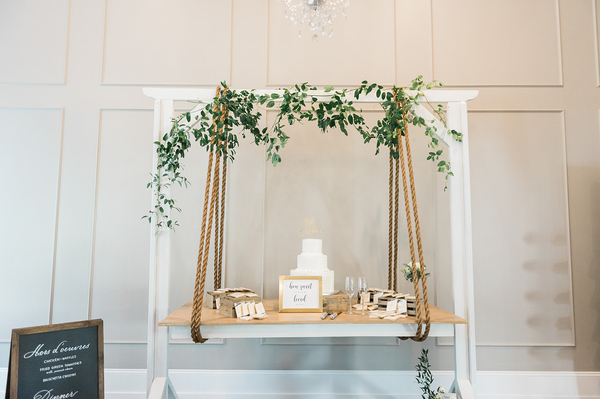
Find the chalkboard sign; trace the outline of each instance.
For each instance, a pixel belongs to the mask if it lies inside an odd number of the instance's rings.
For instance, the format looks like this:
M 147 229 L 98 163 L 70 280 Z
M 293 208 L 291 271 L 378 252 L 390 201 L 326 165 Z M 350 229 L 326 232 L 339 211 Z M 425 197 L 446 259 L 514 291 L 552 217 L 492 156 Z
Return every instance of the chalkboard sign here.
M 56 398 L 97 399 L 104 399 L 103 324 L 101 319 L 94 320 L 18 329 L 13 328 L 6 394 L 6 399 L 52 399 Z

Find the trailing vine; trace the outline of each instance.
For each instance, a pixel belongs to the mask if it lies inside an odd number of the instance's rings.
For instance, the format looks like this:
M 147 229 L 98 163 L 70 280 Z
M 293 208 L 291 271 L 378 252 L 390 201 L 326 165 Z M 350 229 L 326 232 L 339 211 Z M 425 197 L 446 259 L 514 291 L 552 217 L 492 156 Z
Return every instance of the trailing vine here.
M 416 381 L 420 388 L 422 392 L 421 399 L 441 399 L 442 395 L 446 397 L 444 388 L 440 386 L 435 390 L 432 390 L 431 386 L 434 381 L 434 379 L 430 370 L 430 365 L 428 357 L 428 349 L 421 349 L 421 356 L 418 358 L 419 362 L 415 367 L 417 372 Z
M 435 162 L 439 172 L 445 173 L 446 181 L 452 174 L 449 162 L 441 158 L 443 151 L 435 134 L 437 130 L 434 124 L 417 115 L 414 108 L 425 99 L 445 127 L 446 121 L 442 105 L 432 106 L 426 98 L 423 90 L 443 86 L 438 82 L 424 83 L 422 76 L 418 76 L 408 88 L 386 87 L 365 81 L 357 88 L 337 90 L 330 86 L 325 87 L 325 95 L 316 92 L 317 88 L 306 83 L 298 84 L 271 94 L 258 94 L 253 90 L 231 91 L 225 82 L 221 83 L 221 94 L 209 103 L 200 103 L 191 110 L 174 118 L 170 131 L 164 134 L 160 141 L 155 142 L 158 159 L 158 173 L 152 175 L 152 179 L 146 186 L 153 189 L 157 199 L 151 211 L 142 218 L 148 218 L 149 222 L 155 217 L 157 227 L 173 228 L 179 224 L 168 216 L 171 210 L 182 211 L 165 191 L 174 184 L 187 187 L 190 181 L 182 174 L 183 166 L 182 161 L 194 140 L 208 151 L 217 151 L 227 160 L 233 161 L 239 144 L 238 135 L 244 138 L 250 136 L 256 145 L 266 145 L 267 160 L 275 166 L 282 161 L 279 151 L 284 148 L 290 138 L 284 131 L 285 127 L 306 121 L 316 121 L 318 128 L 323 132 L 337 127 L 347 136 L 349 127 L 356 129 L 362 136 L 365 143 L 376 142 L 376 155 L 382 147 L 388 147 L 393 157 L 398 159 L 399 153 L 394 149 L 398 141 L 398 132 L 404 132 L 408 124 L 425 128 L 425 135 L 430 138 L 428 160 Z M 382 100 L 381 106 L 385 116 L 372 127 L 367 126 L 361 111 L 356 109 L 353 100 L 374 92 L 376 97 Z M 259 124 L 262 116 L 261 109 L 271 109 L 277 104 L 278 112 L 272 125 L 260 129 Z M 454 130 L 447 131 L 457 141 L 462 141 L 462 134 Z

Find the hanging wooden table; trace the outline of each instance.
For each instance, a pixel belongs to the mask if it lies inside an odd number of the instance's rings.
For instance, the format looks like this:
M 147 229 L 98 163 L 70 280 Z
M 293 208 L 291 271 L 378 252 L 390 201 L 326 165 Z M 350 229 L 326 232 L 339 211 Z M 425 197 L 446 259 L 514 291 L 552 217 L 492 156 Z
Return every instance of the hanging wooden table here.
M 332 321 L 328 318 L 321 320 L 320 313 L 278 313 L 278 299 L 264 299 L 262 302 L 268 315 L 265 319 L 247 321 L 220 315 L 218 310 L 203 308 L 201 323 L 201 333 L 204 338 L 272 338 L 317 337 L 406 337 L 415 335 L 417 324 L 416 317 L 409 316 L 395 321 L 376 318 L 371 318 L 367 315 L 342 313 Z M 466 320 L 430 304 L 431 320 L 432 325 L 430 336 L 441 337 L 454 337 L 454 324 L 467 324 Z M 190 301 L 159 322 L 159 326 L 170 327 L 172 337 L 181 338 L 190 337 L 190 330 L 192 310 L 192 301 Z

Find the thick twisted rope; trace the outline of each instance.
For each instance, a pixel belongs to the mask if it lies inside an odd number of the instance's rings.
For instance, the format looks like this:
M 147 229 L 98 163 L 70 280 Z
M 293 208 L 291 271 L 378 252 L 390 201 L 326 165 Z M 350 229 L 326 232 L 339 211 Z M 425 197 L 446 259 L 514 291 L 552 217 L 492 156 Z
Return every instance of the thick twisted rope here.
M 389 248 L 388 257 L 388 290 L 392 290 L 393 272 L 393 258 L 394 254 L 393 249 L 393 222 L 395 214 L 394 213 L 395 209 L 393 207 L 393 156 L 390 148 L 389 159 L 389 209 L 388 250 Z
M 219 184 L 221 152 L 218 150 L 219 140 L 218 135 L 222 130 L 217 128 L 217 132 L 211 141 L 208 163 L 201 232 L 198 255 L 194 296 L 191 323 L 191 334 L 194 342 L 199 343 L 205 343 L 207 339 L 202 338 L 200 331 L 201 314 L 204 298 L 205 283 L 213 221 L 213 217 L 218 207 L 215 205 L 217 201 Z M 221 88 L 218 86 L 216 94 L 217 100 L 221 95 Z M 217 154 L 214 165 L 214 176 L 213 173 L 213 155 L 216 150 Z M 210 204 L 208 200 L 212 182 L 212 192 Z M 217 126 L 216 120 L 213 120 L 213 129 Z M 215 105 L 214 112 L 218 112 L 218 105 Z M 222 252 L 222 240 L 219 248 Z M 221 121 L 225 120 L 222 114 Z M 223 208 L 221 214 L 225 213 Z M 223 110 L 227 109 L 223 106 Z
M 216 148 L 217 154 L 215 165 L 215 173 L 212 187 L 211 208 L 212 210 L 214 206 L 213 214 L 209 214 L 209 230 L 212 225 L 212 217 L 214 213 L 215 218 L 214 220 L 215 226 L 214 266 L 214 287 L 216 288 L 218 284 L 218 262 L 219 240 L 219 195 L 220 177 L 221 153 Z M 204 256 L 206 257 L 205 265 L 208 260 L 208 252 L 207 250 Z M 219 143 L 219 139 L 217 138 L 216 142 Z M 209 233 L 209 239 L 210 237 L 210 231 Z
M 219 163 L 220 159 L 217 159 L 217 164 L 215 178 L 216 186 L 211 187 L 215 193 L 215 199 L 216 203 L 215 212 L 215 227 L 214 254 L 215 254 L 213 263 L 214 277 L 213 283 L 214 289 L 218 289 L 219 283 L 218 262 L 219 260 L 217 255 L 219 250 L 219 240 L 221 236 L 220 233 L 219 216 L 220 210 L 219 203 L 220 203 L 219 199 L 220 193 L 218 189 L 221 176 L 219 170 Z M 217 138 L 217 144 L 219 141 Z
M 217 289 L 221 288 L 222 278 L 223 243 L 224 227 L 225 205 L 226 180 L 227 172 L 227 134 L 225 131 L 225 137 L 223 141 L 222 140 L 224 152 L 222 159 L 223 166 L 221 180 L 221 185 L 220 218 L 219 215 L 219 206 L 217 206 L 215 225 L 216 232 L 215 235 L 215 249 L 214 278 L 214 288 Z M 228 115 L 228 111 L 225 105 L 222 105 L 222 109 L 221 122 L 225 123 Z M 217 202 L 220 196 L 217 193 Z M 217 185 L 213 189 L 218 190 Z
M 399 225 L 398 221 L 399 213 L 399 160 L 397 157 L 394 161 L 395 171 L 394 196 L 394 248 L 393 271 L 393 290 L 397 292 L 397 285 L 398 277 L 397 279 L 398 259 L 398 233 Z
M 419 340 L 417 337 L 418 333 L 414 340 L 424 341 L 428 336 L 430 329 L 430 312 L 428 298 L 428 293 L 426 281 L 425 268 L 423 253 L 422 242 L 420 231 L 420 227 L 416 194 L 416 187 L 414 181 L 414 175 L 408 129 L 408 123 L 405 108 L 403 103 L 403 118 L 405 129 L 404 139 L 406 143 L 406 151 L 412 197 L 412 201 L 418 252 L 419 258 L 419 266 L 421 278 L 419 279 L 414 258 L 412 261 L 414 281 L 415 280 L 420 280 L 423 291 L 423 300 L 420 314 L 424 315 L 425 331 L 421 336 Z M 420 327 L 416 330 L 420 333 Z
M 388 289 L 396 291 L 397 290 L 398 250 L 398 223 L 399 201 L 399 190 L 398 186 L 399 172 L 398 168 L 399 160 L 393 157 L 393 152 L 394 146 L 390 150 L 389 190 L 389 230 L 388 239 L 389 243 L 388 264 Z
M 408 130 L 408 123 L 404 103 L 400 104 L 397 99 L 397 94 L 395 91 L 394 98 L 397 107 L 402 106 L 403 129 L 398 129 L 398 149 L 402 174 L 403 187 L 405 203 L 405 207 L 413 276 L 413 281 L 417 310 L 417 329 L 415 337 L 410 338 L 416 341 L 424 341 L 428 336 L 430 329 L 430 317 L 427 288 L 425 276 L 422 245 L 421 239 L 415 188 L 414 177 Z M 415 224 L 415 231 L 417 239 L 417 247 L 419 259 L 419 266 L 422 278 L 418 278 L 419 275 L 417 271 L 413 234 L 410 202 L 407 184 L 403 141 L 406 145 L 406 158 L 408 165 L 410 186 Z M 421 301 L 419 283 L 419 279 L 423 288 L 423 301 Z M 425 331 L 422 330 L 425 323 Z
M 217 284 L 215 285 L 215 289 L 221 288 L 222 284 L 222 271 L 223 249 L 224 222 L 225 212 L 225 195 L 226 191 L 227 169 L 227 138 L 226 136 L 224 142 L 225 154 L 223 157 L 222 181 L 221 190 L 221 208 L 220 217 L 219 240 L 220 244 L 218 250 L 218 266 L 215 274 L 218 274 Z M 223 113 L 226 115 L 226 112 Z
M 217 166 L 217 172 L 218 178 L 215 178 L 217 184 L 212 187 L 216 192 L 215 226 L 214 264 L 213 262 L 214 278 L 213 285 L 215 290 L 221 288 L 221 272 L 222 260 L 223 238 L 224 203 L 225 194 L 223 185 L 221 185 L 222 189 L 221 193 L 219 193 L 219 183 L 221 180 L 225 184 L 226 162 L 225 156 L 223 156 L 223 176 L 218 172 L 219 168 Z M 224 122 L 226 117 L 227 109 L 224 104 L 221 107 L 221 114 L 220 121 Z M 217 138 L 217 143 L 221 143 L 221 139 Z M 222 199 L 219 201 L 220 194 Z M 226 141 L 224 147 L 226 150 Z

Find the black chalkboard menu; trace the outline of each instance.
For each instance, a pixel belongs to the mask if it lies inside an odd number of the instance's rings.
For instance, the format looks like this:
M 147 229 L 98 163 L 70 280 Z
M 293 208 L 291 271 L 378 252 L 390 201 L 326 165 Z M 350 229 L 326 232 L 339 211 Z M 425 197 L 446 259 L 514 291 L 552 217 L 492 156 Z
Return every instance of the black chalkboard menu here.
M 49 399 L 53 398 L 104 399 L 103 324 L 101 319 L 94 320 L 18 329 L 12 330 L 12 336 L 6 395 L 6 399 Z

